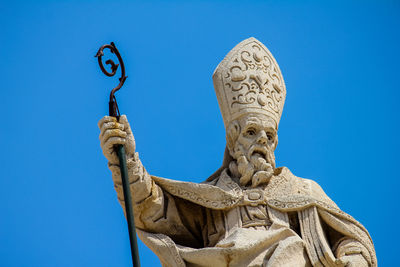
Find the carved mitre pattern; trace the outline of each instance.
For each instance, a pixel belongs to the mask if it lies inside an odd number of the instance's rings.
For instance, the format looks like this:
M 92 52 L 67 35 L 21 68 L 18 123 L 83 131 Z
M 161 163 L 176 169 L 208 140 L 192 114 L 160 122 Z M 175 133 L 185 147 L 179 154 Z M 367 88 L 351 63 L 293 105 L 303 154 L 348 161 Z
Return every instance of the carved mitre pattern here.
M 250 38 L 243 41 L 233 48 L 218 66 L 213 75 L 214 85 L 224 122 L 226 128 L 231 121 L 236 119 L 245 114 L 252 113 L 260 113 L 266 115 L 274 120 L 277 129 L 283 109 L 286 94 L 286 90 L 284 82 L 279 66 L 270 52 L 263 44 L 254 38 Z

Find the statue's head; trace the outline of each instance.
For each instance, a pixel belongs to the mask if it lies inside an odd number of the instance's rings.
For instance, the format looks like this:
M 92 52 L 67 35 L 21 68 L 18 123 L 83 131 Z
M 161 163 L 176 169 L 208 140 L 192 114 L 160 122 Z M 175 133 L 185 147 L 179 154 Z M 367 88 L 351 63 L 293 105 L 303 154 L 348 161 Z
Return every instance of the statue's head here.
M 255 186 L 268 182 L 273 173 L 275 166 L 274 151 L 278 142 L 277 131 L 286 95 L 286 89 L 280 69 L 272 55 L 264 45 L 254 38 L 250 38 L 241 42 L 233 49 L 228 54 L 215 70 L 213 77 L 214 85 L 226 129 L 227 145 L 230 154 L 233 159 L 229 166 L 232 175 L 240 179 L 240 184 Z

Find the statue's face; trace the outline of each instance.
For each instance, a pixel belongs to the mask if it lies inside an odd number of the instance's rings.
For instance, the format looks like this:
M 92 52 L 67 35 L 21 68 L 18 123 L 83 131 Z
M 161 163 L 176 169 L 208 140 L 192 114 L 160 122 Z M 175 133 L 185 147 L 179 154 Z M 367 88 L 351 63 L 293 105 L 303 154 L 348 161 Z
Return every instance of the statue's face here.
M 227 145 L 230 153 L 234 161 L 230 162 L 229 169 L 233 177 L 239 178 L 239 181 L 242 186 L 250 185 L 254 187 L 262 184 L 266 184 L 272 176 L 275 166 L 275 158 L 274 153 L 277 143 L 277 135 L 274 121 L 270 118 L 266 116 L 258 114 L 248 114 L 236 120 L 231 122 L 227 129 Z
M 274 122 L 268 117 L 258 114 L 254 115 L 250 114 L 239 119 L 240 131 L 239 135 L 236 142 L 242 147 L 244 153 L 248 159 L 251 159 L 252 157 L 263 158 L 268 162 L 274 165 L 271 161 L 272 160 L 268 155 L 274 151 L 276 146 L 276 131 Z

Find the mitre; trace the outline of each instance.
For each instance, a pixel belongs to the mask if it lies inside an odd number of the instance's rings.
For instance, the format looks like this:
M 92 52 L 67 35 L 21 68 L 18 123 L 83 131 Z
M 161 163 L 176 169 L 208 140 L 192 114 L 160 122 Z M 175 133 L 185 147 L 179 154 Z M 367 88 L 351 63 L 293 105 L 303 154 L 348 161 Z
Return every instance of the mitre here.
M 230 122 L 246 114 L 253 113 L 266 115 L 273 120 L 277 130 L 280 120 L 286 95 L 286 90 L 283 78 L 279 67 L 276 61 L 266 46 L 256 39 L 252 37 L 241 42 L 232 49 L 214 71 L 213 78 L 214 85 L 224 123 L 226 129 Z

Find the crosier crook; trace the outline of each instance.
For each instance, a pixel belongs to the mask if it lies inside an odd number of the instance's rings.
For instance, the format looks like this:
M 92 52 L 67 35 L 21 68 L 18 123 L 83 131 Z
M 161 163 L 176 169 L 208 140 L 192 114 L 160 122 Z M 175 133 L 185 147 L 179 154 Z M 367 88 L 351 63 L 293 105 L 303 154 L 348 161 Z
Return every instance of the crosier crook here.
M 115 76 L 119 65 L 121 66 L 121 76 L 119 79 L 120 82 L 118 86 L 113 89 L 110 94 L 109 107 L 109 115 L 117 118 L 117 122 L 120 118 L 120 114 L 114 93 L 119 90 L 123 85 L 127 77 L 125 74 L 125 69 L 123 61 L 114 43 L 110 42 L 112 43 L 101 46 L 96 55 L 100 67 L 103 73 L 109 77 Z M 138 252 L 137 241 L 134 218 L 133 214 L 132 205 L 131 195 L 129 183 L 127 167 L 126 162 L 125 149 L 123 145 L 116 145 L 114 149 L 116 150 L 119 159 L 122 182 L 124 198 L 125 200 L 125 208 L 128 225 L 129 234 L 131 251 L 132 261 L 134 267 L 140 267 L 139 255 Z M 102 60 L 103 50 L 107 48 L 110 49 L 111 53 L 115 54 L 118 58 L 119 64 L 115 64 L 110 58 L 105 62 L 107 65 L 111 65 L 111 72 L 109 72 L 105 69 Z

